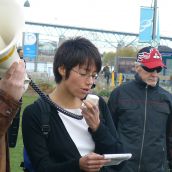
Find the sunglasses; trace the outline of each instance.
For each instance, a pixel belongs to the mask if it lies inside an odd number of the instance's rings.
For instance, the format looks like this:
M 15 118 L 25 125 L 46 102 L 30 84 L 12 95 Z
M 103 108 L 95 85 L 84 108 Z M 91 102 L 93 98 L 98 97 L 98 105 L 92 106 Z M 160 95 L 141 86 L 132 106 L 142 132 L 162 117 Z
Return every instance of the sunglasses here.
M 140 66 L 147 72 L 152 73 L 156 71 L 158 73 L 160 73 L 162 71 L 162 67 L 158 67 L 154 68 L 151 69 L 144 66 Z

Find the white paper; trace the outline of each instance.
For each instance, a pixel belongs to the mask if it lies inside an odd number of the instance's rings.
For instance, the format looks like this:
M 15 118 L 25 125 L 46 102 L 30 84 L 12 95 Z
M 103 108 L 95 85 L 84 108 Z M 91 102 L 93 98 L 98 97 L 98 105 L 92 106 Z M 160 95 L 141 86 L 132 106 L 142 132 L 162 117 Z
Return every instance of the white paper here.
M 104 154 L 104 158 L 107 159 L 111 159 L 111 161 L 105 164 L 105 166 L 116 165 L 120 164 L 122 161 L 130 159 L 132 156 L 132 154 L 131 153 L 127 153 L 125 154 Z

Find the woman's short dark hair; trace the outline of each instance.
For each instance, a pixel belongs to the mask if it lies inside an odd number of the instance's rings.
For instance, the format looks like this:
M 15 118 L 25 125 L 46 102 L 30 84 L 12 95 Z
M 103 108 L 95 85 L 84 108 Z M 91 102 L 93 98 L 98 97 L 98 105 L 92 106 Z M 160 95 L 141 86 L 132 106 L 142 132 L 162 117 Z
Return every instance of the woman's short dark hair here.
M 53 66 L 53 70 L 55 78 L 56 83 L 60 83 L 62 79 L 62 77 L 58 70 L 59 67 L 63 65 L 66 70 L 66 80 L 69 77 L 71 69 L 78 65 L 82 65 L 86 64 L 88 69 L 91 65 L 95 64 L 97 73 L 100 72 L 102 64 L 101 57 L 101 56 L 96 46 L 87 39 L 82 37 L 75 37 L 77 38 L 72 38 L 63 42 L 57 50 L 54 59 Z

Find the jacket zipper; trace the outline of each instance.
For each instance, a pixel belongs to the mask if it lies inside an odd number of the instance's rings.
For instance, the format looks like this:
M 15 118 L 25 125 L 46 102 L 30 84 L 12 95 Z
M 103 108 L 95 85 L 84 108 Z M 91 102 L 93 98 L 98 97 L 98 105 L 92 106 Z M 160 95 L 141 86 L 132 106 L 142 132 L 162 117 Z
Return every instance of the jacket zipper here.
M 165 149 L 166 148 L 162 147 L 163 152 L 163 156 L 162 167 L 162 172 L 165 171 L 165 166 L 164 162 L 166 161 L 165 154 Z
M 139 161 L 138 172 L 140 172 L 141 164 L 142 156 L 143 152 L 143 148 L 145 136 L 146 123 L 147 117 L 147 95 L 148 85 L 146 85 L 146 89 L 145 102 L 145 107 L 144 116 L 144 120 L 143 133 L 141 146 L 140 155 Z

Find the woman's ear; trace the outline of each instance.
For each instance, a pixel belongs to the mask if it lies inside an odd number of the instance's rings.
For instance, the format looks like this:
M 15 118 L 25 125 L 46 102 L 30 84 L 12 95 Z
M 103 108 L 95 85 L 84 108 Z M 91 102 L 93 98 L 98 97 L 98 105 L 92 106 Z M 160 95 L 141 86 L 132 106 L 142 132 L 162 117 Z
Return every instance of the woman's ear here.
M 60 76 L 65 77 L 66 75 L 66 68 L 65 70 L 64 66 L 60 66 L 58 69 L 58 72 L 62 75 Z

